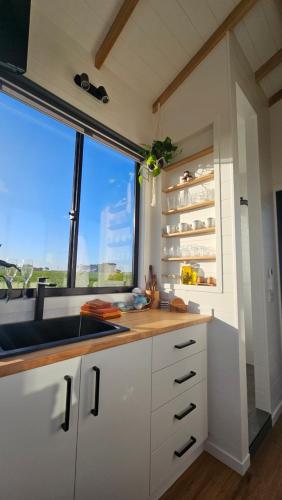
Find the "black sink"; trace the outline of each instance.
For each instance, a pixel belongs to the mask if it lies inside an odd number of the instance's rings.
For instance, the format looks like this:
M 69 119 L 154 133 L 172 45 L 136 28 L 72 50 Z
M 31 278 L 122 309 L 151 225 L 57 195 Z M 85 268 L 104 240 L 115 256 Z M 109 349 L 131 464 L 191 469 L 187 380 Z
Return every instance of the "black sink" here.
M 92 338 L 97 338 L 127 331 L 130 329 L 113 323 L 85 316 L 78 316 L 73 316 L 42 320 L 43 321 L 33 321 L 5 324 L 0 325 L 0 358 L 7 357 L 65 344 L 83 341 Z

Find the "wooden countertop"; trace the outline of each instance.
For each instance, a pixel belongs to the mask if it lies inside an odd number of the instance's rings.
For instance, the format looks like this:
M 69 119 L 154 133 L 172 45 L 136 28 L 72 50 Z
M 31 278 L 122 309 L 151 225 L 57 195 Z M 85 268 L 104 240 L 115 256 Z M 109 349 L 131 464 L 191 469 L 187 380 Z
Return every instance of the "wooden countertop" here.
M 204 315 L 187 313 L 180 313 L 157 310 L 149 310 L 136 313 L 124 313 L 121 318 L 112 320 L 113 323 L 119 324 L 130 328 L 130 331 L 100 338 L 87 340 L 76 343 L 68 344 L 38 351 L 18 356 L 0 360 L 0 377 L 6 376 L 38 367 L 69 359 L 75 357 L 91 353 L 162 334 L 167 332 L 202 323 L 206 323 L 211 321 L 213 317 Z

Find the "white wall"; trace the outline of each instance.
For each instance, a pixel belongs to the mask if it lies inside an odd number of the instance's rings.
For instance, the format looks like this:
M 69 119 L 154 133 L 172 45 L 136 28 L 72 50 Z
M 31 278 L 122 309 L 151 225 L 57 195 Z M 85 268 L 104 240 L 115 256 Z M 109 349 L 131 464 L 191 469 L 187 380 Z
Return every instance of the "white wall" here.
M 256 313 L 253 317 L 254 330 L 256 337 L 256 342 L 260 344 L 260 348 L 256 350 L 257 362 L 261 364 L 263 376 L 259 382 L 261 395 L 265 402 L 265 409 L 274 413 L 281 401 L 282 392 L 281 351 L 279 323 L 278 293 L 277 282 L 277 271 L 274 238 L 273 207 L 269 129 L 269 111 L 266 98 L 255 81 L 253 73 L 234 35 L 229 36 L 230 48 L 231 92 L 235 166 L 236 170 L 238 164 L 236 126 L 237 107 L 236 102 L 236 83 L 239 85 L 255 113 L 258 127 L 258 149 L 259 177 L 253 167 L 255 162 L 249 161 L 250 178 L 248 179 L 249 191 L 249 197 L 253 200 L 249 205 L 251 256 L 252 274 Z M 235 207 L 236 225 L 236 241 L 240 245 L 240 221 L 239 186 L 235 176 L 236 203 Z M 269 294 L 267 275 L 268 269 L 273 269 L 275 280 L 274 295 Z M 242 302 L 241 283 L 239 282 L 238 290 L 239 300 L 239 316 Z M 240 259 L 238 259 L 238 277 L 242 270 Z M 255 137 L 249 136 L 248 141 L 254 141 Z
M 215 318 L 209 326 L 208 339 L 208 349 L 209 439 L 208 450 L 242 472 L 248 463 L 246 395 L 242 402 L 241 377 L 244 381 L 244 374 L 239 372 L 239 346 L 235 266 L 235 251 L 233 183 L 233 158 L 228 63 L 228 40 L 224 39 L 178 89 L 161 109 L 161 127 L 163 135 L 170 135 L 174 141 L 182 141 L 200 131 L 214 125 L 214 144 L 221 173 L 222 250 L 223 282 L 223 293 L 214 293 L 191 291 L 177 291 L 177 295 L 182 297 L 186 302 L 191 301 L 199 304 L 201 313 L 209 312 L 213 309 Z M 153 229 L 151 235 L 152 263 L 158 267 L 160 258 L 160 220 L 158 216 L 160 205 L 152 210 Z M 209 144 L 195 144 L 191 138 L 190 143 L 191 150 L 185 150 L 185 154 L 192 153 Z
M 153 118 L 150 107 L 140 97 L 115 74 L 109 71 L 105 66 L 100 70 L 94 69 L 93 54 L 85 50 L 79 43 L 79 34 L 75 40 L 64 31 L 62 26 L 58 26 L 51 18 L 42 14 L 42 2 L 32 1 L 28 59 L 28 66 L 26 76 L 68 102 L 136 143 L 145 142 L 151 139 Z M 99 102 L 78 87 L 73 81 L 74 74 L 86 72 L 94 83 L 105 86 L 110 97 L 110 102 L 106 105 Z
M 282 99 L 270 108 L 270 120 L 271 142 L 271 150 L 272 170 L 273 186 L 282 189 Z

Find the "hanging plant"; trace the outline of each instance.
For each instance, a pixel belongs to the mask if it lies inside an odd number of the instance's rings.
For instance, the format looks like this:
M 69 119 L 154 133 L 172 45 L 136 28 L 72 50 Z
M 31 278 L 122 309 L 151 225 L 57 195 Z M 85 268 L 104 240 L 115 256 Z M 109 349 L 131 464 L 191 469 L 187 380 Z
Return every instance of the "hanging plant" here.
M 173 144 L 170 137 L 166 137 L 165 141 L 155 140 L 153 141 L 152 145 L 142 145 L 141 153 L 144 158 L 144 160 L 140 167 L 139 172 L 139 183 L 142 184 L 143 178 L 147 180 L 152 176 L 154 178 L 158 176 L 163 168 L 170 163 L 175 156 L 179 153 L 177 144 Z

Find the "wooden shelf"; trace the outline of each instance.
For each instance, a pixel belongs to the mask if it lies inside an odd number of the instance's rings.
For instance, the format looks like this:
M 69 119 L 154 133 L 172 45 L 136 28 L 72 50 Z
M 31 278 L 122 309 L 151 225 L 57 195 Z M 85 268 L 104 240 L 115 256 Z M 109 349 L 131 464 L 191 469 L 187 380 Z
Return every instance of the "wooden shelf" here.
M 206 208 L 214 206 L 215 203 L 214 200 L 207 200 L 202 202 L 191 205 L 187 205 L 187 206 L 181 208 L 173 209 L 167 211 L 163 211 L 162 214 L 165 215 L 171 215 L 175 214 L 184 213 L 197 210 Z
M 163 193 L 169 193 L 178 190 L 186 188 L 192 186 L 200 184 L 214 180 L 214 175 L 215 174 L 212 173 L 205 175 L 185 182 L 170 186 L 163 190 Z
M 168 257 L 162 258 L 162 261 L 167 262 L 174 261 L 178 262 L 195 261 L 197 262 L 202 261 L 214 261 L 216 260 L 216 256 L 196 256 L 194 257 Z
M 215 232 L 215 227 L 211 227 L 209 228 L 203 228 L 195 230 L 191 230 L 182 232 L 179 232 L 167 234 L 163 234 L 161 235 L 165 238 L 180 237 L 191 237 L 201 235 L 210 234 L 214 234 Z
M 170 171 L 176 169 L 181 166 L 185 165 L 185 164 L 193 162 L 193 161 L 208 155 L 214 152 L 213 146 L 210 146 L 193 154 L 175 162 L 170 164 L 163 169 L 163 171 Z

